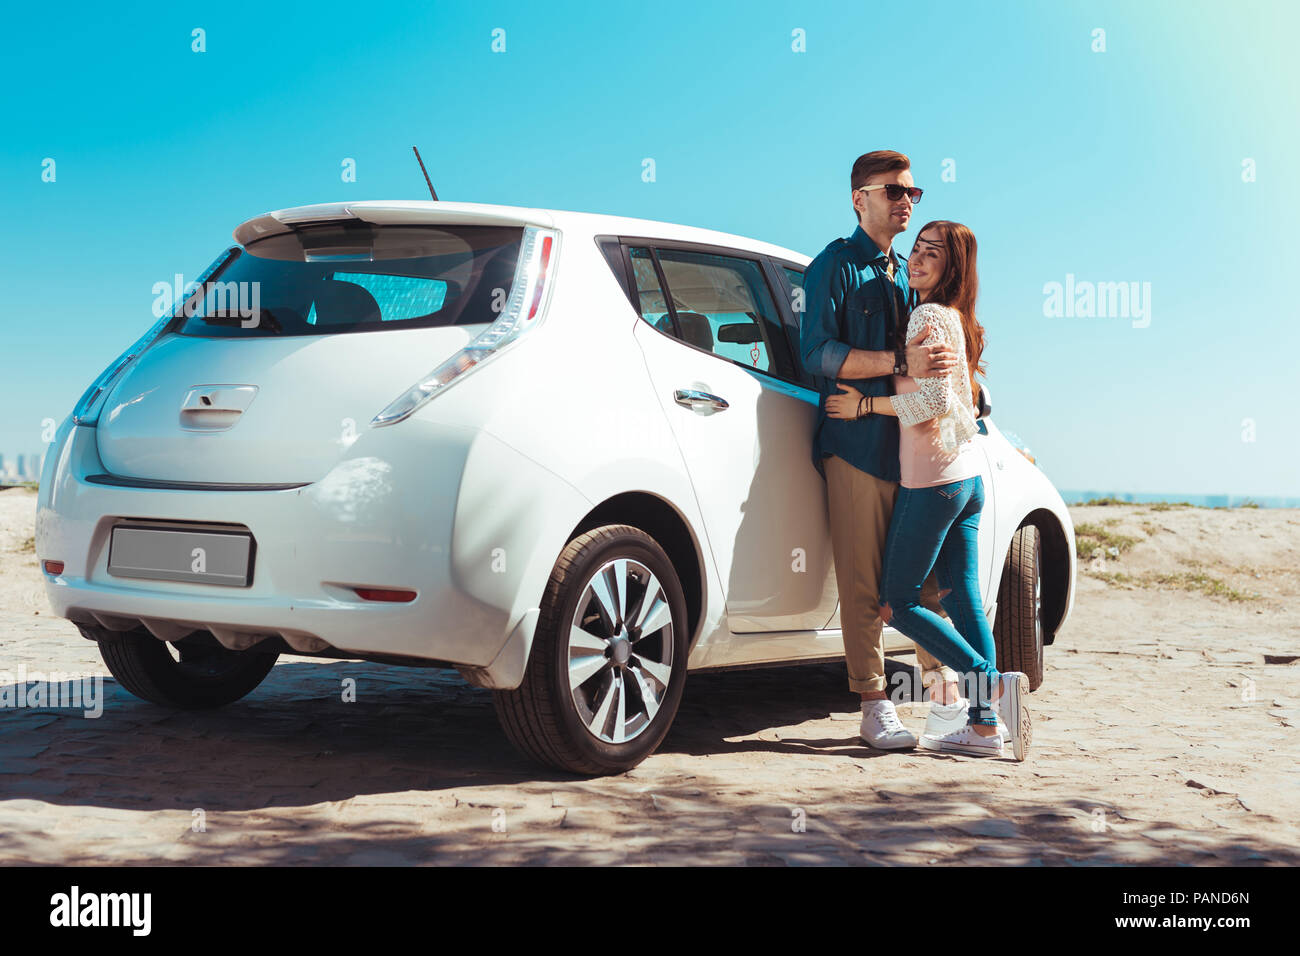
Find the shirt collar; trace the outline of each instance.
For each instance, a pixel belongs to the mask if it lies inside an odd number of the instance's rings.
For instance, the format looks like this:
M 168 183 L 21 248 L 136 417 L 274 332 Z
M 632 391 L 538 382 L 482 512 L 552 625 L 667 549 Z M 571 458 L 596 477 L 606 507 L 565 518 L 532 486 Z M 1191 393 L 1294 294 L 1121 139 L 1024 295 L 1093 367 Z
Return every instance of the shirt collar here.
M 889 254 L 882 252 L 872 239 L 859 224 L 849 238 L 849 242 L 855 244 L 865 255 L 868 261 L 872 261 L 888 259 L 894 262 L 896 271 L 899 265 L 899 261 L 892 248 Z

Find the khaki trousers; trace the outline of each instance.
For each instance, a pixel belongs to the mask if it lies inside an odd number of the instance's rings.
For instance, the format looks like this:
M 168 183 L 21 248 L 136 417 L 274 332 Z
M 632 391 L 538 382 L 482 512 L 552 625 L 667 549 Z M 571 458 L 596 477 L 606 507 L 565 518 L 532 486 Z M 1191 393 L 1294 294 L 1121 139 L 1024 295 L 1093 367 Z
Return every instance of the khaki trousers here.
M 900 486 L 858 469 L 835 455 L 823 459 L 828 491 L 828 503 L 834 565 L 839 591 L 841 624 L 850 690 L 856 693 L 887 690 L 884 663 L 883 625 L 879 607 L 879 584 L 892 512 Z M 924 688 L 936 681 L 957 681 L 957 674 L 917 645 L 916 651 Z M 938 582 L 932 570 L 922 588 L 921 604 L 935 613 L 947 617 L 939 602 Z

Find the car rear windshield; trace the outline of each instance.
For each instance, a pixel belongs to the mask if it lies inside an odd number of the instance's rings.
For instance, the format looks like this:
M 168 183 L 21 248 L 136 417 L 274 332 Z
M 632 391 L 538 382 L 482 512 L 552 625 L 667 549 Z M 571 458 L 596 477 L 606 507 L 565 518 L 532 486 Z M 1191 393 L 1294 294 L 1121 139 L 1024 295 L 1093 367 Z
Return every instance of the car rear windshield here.
M 249 243 L 244 249 L 232 249 L 231 259 L 177 308 L 184 320 L 177 330 L 184 335 L 203 337 L 257 337 L 281 335 L 319 335 L 407 328 L 493 323 L 509 299 L 524 228 L 520 227 L 480 226 L 381 226 L 351 221 L 303 228 Z

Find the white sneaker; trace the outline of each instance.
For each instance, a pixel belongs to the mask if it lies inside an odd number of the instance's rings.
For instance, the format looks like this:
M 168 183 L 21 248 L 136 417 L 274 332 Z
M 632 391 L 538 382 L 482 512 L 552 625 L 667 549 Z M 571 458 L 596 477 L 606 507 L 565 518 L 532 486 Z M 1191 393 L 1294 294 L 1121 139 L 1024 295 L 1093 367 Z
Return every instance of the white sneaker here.
M 959 730 L 966 725 L 968 719 L 969 703 L 966 699 L 959 698 L 956 702 L 946 705 L 932 702 L 922 736 L 938 737 Z M 1009 742 L 1011 738 L 1009 730 L 999 715 L 997 719 L 997 725 L 1003 742 Z
M 917 745 L 917 738 L 905 728 L 899 719 L 893 702 L 888 700 L 862 700 L 861 705 L 863 715 L 860 730 L 861 739 L 874 748 L 886 750 L 913 748 Z
M 932 701 L 926 721 L 923 736 L 939 737 L 958 730 L 966 724 L 969 704 L 967 700 L 960 698 L 952 704 L 942 704 Z
M 944 752 L 952 752 L 984 757 L 1000 757 L 1004 755 L 1004 745 L 999 733 L 986 737 L 975 732 L 971 725 L 965 724 L 961 729 L 942 735 L 923 735 L 920 741 L 922 749 Z
M 1027 675 L 1021 672 L 1006 672 L 1001 675 L 1002 693 L 993 704 L 999 716 L 1008 728 L 1014 758 L 1018 761 L 1024 761 L 1030 745 L 1032 734 L 1031 723 L 1027 705 L 1029 686 Z

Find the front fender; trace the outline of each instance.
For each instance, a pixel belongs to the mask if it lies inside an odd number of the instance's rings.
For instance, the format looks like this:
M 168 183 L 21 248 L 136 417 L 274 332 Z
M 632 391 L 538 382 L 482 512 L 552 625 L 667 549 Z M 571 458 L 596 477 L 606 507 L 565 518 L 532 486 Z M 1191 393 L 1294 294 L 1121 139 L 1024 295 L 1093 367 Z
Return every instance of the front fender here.
M 1045 593 L 1044 643 L 1051 644 L 1072 611 L 1076 589 L 1077 559 L 1073 521 L 1063 498 L 1045 474 L 1025 457 L 986 419 L 994 468 L 998 472 L 996 506 L 999 517 L 993 545 L 995 555 L 1007 555 L 1015 532 L 1026 524 L 1038 525 L 1042 539 L 1044 563 L 1051 566 L 1044 569 L 1044 588 L 1052 588 L 1050 616 Z M 1002 564 L 997 564 L 995 593 L 1001 582 Z

